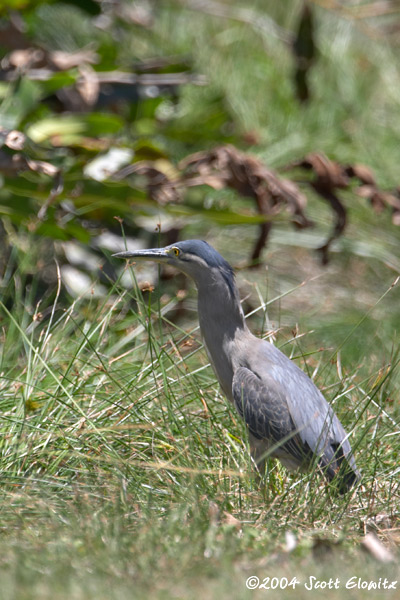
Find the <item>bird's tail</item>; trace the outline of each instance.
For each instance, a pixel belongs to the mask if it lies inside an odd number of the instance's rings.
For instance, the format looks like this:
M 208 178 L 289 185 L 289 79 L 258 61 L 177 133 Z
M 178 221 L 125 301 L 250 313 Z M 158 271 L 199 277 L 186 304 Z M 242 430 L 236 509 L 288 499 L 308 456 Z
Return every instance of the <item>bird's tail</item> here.
M 346 455 L 343 450 L 342 446 L 339 444 L 331 444 L 330 447 L 331 452 L 325 452 L 319 463 L 327 478 L 336 485 L 339 493 L 344 494 L 348 492 L 360 479 L 361 475 L 351 454 Z

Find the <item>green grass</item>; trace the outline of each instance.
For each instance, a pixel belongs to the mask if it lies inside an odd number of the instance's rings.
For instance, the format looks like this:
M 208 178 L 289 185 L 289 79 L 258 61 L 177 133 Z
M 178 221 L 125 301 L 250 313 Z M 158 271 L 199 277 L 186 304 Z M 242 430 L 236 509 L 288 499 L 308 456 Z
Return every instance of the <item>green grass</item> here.
M 300 598 L 310 593 L 303 585 L 311 575 L 324 580 L 357 576 L 378 581 L 384 574 L 396 580 L 396 566 L 377 563 L 364 557 L 359 544 L 366 531 L 373 529 L 393 548 L 398 541 L 399 453 L 398 405 L 395 400 L 397 357 L 379 370 L 373 363 L 363 378 L 357 369 L 346 370 L 332 351 L 319 352 L 309 336 L 292 338 L 285 329 L 277 335 L 277 343 L 315 377 L 347 428 L 364 478 L 354 493 L 339 498 L 317 474 L 293 475 L 273 462 L 261 489 L 254 479 L 243 426 L 233 408 L 222 397 L 199 340 L 198 328 L 174 326 L 168 317 L 179 301 L 174 294 L 162 297 L 142 296 L 136 288 L 132 296 L 116 286 L 102 302 L 84 297 L 63 310 L 56 293 L 51 304 L 34 309 L 26 297 L 18 295 L 11 282 L 2 304 L 1 405 L 1 497 L 0 576 L 4 598 L 113 598 L 142 597 L 201 598 L 233 595 L 239 598 L 262 597 L 266 590 L 248 591 L 244 585 L 248 576 L 298 578 Z M 301 288 L 297 288 L 267 305 L 271 312 L 287 297 L 295 296 Z M 286 536 L 290 531 L 297 537 L 297 547 L 290 553 L 286 548 Z M 294 597 L 290 586 L 284 594 Z

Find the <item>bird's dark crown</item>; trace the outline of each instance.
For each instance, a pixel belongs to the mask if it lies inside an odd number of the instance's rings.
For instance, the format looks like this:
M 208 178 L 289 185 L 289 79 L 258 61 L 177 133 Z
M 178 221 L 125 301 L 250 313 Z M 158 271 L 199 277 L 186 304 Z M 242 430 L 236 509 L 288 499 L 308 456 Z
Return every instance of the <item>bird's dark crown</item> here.
M 209 267 L 214 267 L 221 268 L 228 271 L 233 275 L 233 270 L 229 263 L 211 246 L 206 241 L 200 240 L 185 240 L 172 245 L 174 247 L 176 247 L 186 254 L 191 254 L 201 258 L 206 262 Z
M 231 291 L 233 291 L 234 281 L 234 272 L 231 266 L 213 247 L 203 240 L 198 240 L 185 240 L 172 245 L 171 247 L 175 247 L 179 249 L 184 253 L 188 255 L 193 255 L 200 258 L 211 268 L 216 268 L 221 272 Z

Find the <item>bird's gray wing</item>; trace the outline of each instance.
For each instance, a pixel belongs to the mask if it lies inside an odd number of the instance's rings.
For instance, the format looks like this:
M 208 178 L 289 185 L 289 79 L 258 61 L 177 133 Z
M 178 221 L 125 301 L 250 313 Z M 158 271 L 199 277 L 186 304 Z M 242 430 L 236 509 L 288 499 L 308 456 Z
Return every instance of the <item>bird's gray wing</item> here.
M 307 467 L 315 458 L 330 480 L 334 479 L 340 472 L 339 489 L 341 493 L 346 492 L 360 476 L 358 472 L 347 435 L 337 416 L 308 376 L 281 353 L 284 364 L 280 365 L 279 361 L 269 362 L 268 375 L 264 369 L 262 375 L 242 366 L 235 371 L 233 381 L 233 397 L 238 411 L 244 419 L 250 431 L 255 438 L 268 440 L 270 444 L 281 444 L 280 450 L 294 458 L 298 465 Z M 279 452 L 272 453 L 280 459 Z
M 341 423 L 332 408 L 310 378 L 297 366 L 278 350 L 274 348 L 274 360 L 269 369 L 269 376 L 280 389 L 284 388 L 288 409 L 294 424 L 304 444 L 308 446 L 316 456 L 320 456 L 320 465 L 328 467 L 328 475 L 333 478 L 342 460 L 346 459 L 357 477 L 358 473 L 348 437 Z
M 272 379 L 267 383 L 249 369 L 241 366 L 234 373 L 232 389 L 234 401 L 238 411 L 244 420 L 250 432 L 255 438 L 267 440 L 270 446 L 279 445 L 279 452 L 274 451 L 275 456 L 280 453 L 291 455 L 300 467 L 311 453 L 309 447 L 303 443 L 290 414 L 285 396 Z

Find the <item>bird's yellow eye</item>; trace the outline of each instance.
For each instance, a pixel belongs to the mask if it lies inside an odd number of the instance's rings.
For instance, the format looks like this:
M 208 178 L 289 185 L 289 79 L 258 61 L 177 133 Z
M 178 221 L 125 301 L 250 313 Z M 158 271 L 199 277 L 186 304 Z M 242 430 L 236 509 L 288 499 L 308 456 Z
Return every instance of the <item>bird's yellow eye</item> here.
M 177 257 L 179 256 L 180 252 L 179 248 L 175 247 L 173 247 L 172 250 L 173 254 Z

